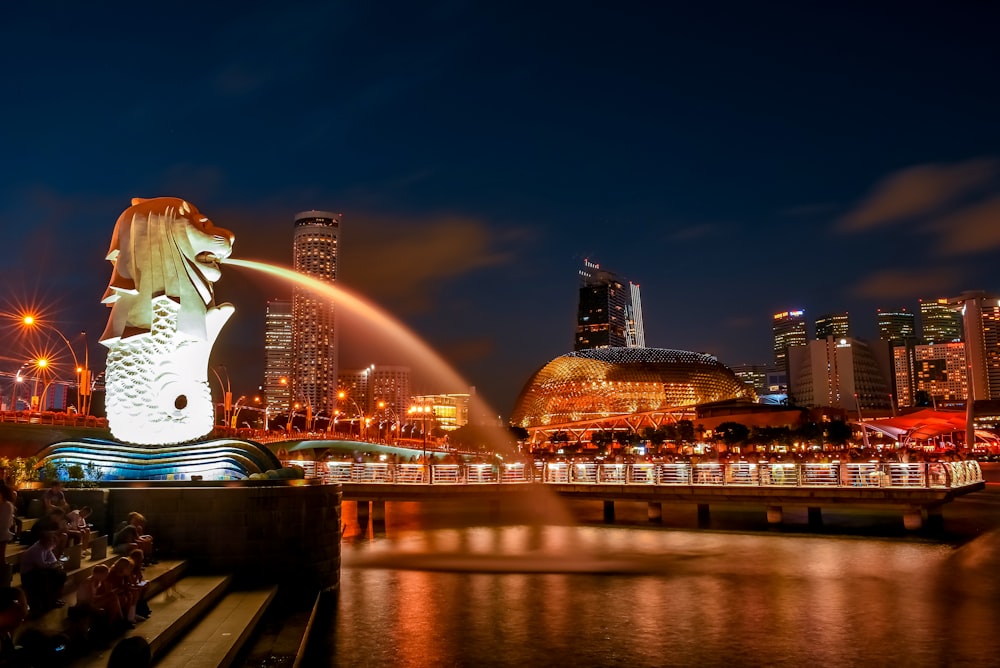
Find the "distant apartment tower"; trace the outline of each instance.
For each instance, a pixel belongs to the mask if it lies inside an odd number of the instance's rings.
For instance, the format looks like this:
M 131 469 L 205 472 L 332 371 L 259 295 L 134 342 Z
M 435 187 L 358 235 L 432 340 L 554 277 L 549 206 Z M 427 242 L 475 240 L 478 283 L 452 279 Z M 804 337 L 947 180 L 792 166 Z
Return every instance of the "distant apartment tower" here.
M 963 326 L 962 315 L 950 304 L 948 299 L 941 298 L 937 299 L 922 299 L 919 302 L 921 331 L 921 341 L 925 344 L 954 342 L 963 340 Z
M 408 409 L 411 395 L 410 368 L 403 366 L 375 365 L 368 382 L 369 394 L 369 411 L 377 413 L 383 413 L 385 417 L 393 421 L 398 420 L 405 420 L 405 416 Z
M 287 299 L 280 300 L 276 299 L 267 301 L 265 316 L 265 356 L 264 389 L 267 412 L 272 415 L 280 413 L 287 413 L 291 404 L 291 391 L 290 384 L 292 376 L 293 359 L 292 324 L 292 301 Z
M 302 402 L 315 413 L 321 410 L 331 411 L 336 403 L 337 380 L 337 342 L 333 302 L 327 297 L 295 285 L 292 302 L 293 370 L 291 382 L 291 402 Z M 308 211 L 296 214 L 294 223 L 293 266 L 296 271 L 331 284 L 337 279 L 338 243 L 342 215 L 323 211 Z
M 833 407 L 851 410 L 891 410 L 890 368 L 891 362 L 888 346 L 882 342 L 871 344 L 860 339 L 827 337 L 823 340 L 812 341 L 805 345 L 788 348 L 789 374 L 789 385 L 798 405 L 806 407 Z
M 818 340 L 825 339 L 831 336 L 838 338 L 847 338 L 849 335 L 849 315 L 846 311 L 841 313 L 832 313 L 820 316 L 815 321 L 815 338 Z
M 803 310 L 792 310 L 777 313 L 773 315 L 773 336 L 774 366 L 779 370 L 788 371 L 787 360 L 787 352 L 790 347 L 806 345 L 808 341 L 807 326 Z
M 355 415 L 359 411 L 365 414 L 371 414 L 372 394 L 370 380 L 375 365 L 371 365 L 362 369 L 341 369 L 338 374 L 337 395 L 337 408 L 343 415 Z
M 965 343 L 959 342 L 937 344 L 893 347 L 893 355 L 898 403 L 902 408 L 927 404 L 933 407 L 942 408 L 964 403 L 967 396 L 969 384 Z
M 980 291 L 968 291 L 949 301 L 957 314 L 963 319 L 964 339 L 970 379 L 971 399 L 977 400 L 1000 399 L 1000 302 L 996 296 Z
M 645 347 L 639 285 L 630 282 L 628 291 L 615 274 L 585 259 L 583 269 L 579 270 L 580 282 L 576 332 L 574 350 L 614 347 Z

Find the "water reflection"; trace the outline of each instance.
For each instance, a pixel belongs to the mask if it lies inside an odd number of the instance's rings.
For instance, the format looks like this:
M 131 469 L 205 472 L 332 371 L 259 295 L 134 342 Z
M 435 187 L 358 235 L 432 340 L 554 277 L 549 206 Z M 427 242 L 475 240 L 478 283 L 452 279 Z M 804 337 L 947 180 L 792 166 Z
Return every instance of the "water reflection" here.
M 689 666 L 913 665 L 995 665 L 1000 645 L 996 571 L 1000 564 L 1000 535 L 994 529 L 957 548 L 942 541 L 685 530 L 653 530 L 628 526 L 531 526 L 467 526 L 398 531 L 388 537 L 345 543 L 340 602 L 333 635 L 333 664 L 344 666 Z

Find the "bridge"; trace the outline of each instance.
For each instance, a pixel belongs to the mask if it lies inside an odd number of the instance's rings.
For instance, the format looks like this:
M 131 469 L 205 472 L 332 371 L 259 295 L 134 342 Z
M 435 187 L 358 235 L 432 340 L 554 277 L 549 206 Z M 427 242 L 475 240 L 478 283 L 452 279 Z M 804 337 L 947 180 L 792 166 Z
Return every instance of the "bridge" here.
M 529 485 L 542 485 L 563 498 L 603 500 L 605 521 L 613 522 L 615 501 L 646 502 L 650 521 L 662 521 L 662 504 L 695 504 L 701 521 L 708 520 L 711 505 L 765 506 L 769 523 L 781 524 L 785 507 L 807 507 L 810 524 L 822 524 L 822 508 L 836 505 L 901 510 L 906 529 L 919 530 L 926 521 L 940 522 L 942 506 L 960 496 L 985 488 L 981 467 L 976 460 L 945 462 L 836 462 L 832 463 L 734 462 L 601 464 L 564 462 L 443 464 L 350 462 L 338 461 L 323 462 L 288 460 L 283 464 L 302 466 L 307 477 L 342 486 L 343 499 L 371 503 L 373 516 L 380 517 L 387 501 L 428 501 L 450 499 L 488 499 L 497 503 Z

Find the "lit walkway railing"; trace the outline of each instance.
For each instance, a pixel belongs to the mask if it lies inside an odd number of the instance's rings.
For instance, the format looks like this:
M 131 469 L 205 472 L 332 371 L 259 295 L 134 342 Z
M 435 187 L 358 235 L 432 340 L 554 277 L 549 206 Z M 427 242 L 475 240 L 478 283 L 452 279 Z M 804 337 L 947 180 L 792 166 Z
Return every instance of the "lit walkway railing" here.
M 303 467 L 306 478 L 319 478 L 328 483 L 468 485 L 538 482 L 552 484 L 652 486 L 692 486 L 852 488 L 958 488 L 983 481 L 981 468 L 976 460 L 949 462 L 773 463 L 733 462 L 608 464 L 604 463 L 536 462 L 531 466 L 522 463 L 486 464 L 436 464 L 427 466 L 415 463 L 393 464 L 389 463 L 323 462 L 288 460 L 282 464 Z

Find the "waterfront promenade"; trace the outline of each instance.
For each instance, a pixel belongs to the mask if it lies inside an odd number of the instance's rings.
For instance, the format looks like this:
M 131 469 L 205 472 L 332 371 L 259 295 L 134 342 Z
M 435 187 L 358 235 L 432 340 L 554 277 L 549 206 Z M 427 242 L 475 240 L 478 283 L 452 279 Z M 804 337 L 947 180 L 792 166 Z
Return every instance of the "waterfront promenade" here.
M 941 507 L 955 498 L 985 488 L 982 471 L 978 461 L 801 463 L 782 462 L 632 463 L 557 462 L 442 464 L 288 460 L 282 463 L 302 467 L 307 477 L 342 486 L 344 500 L 370 502 L 376 519 L 383 513 L 385 502 L 485 499 L 501 503 L 526 485 L 541 486 L 564 498 L 603 500 L 605 521 L 614 522 L 616 502 L 646 502 L 650 521 L 662 519 L 663 504 L 696 504 L 700 518 L 707 520 L 711 505 L 728 504 L 763 507 L 771 524 L 782 523 L 786 506 L 808 507 L 810 524 L 822 524 L 822 507 L 851 506 L 900 510 L 907 529 L 920 529 L 927 520 L 939 521 Z

